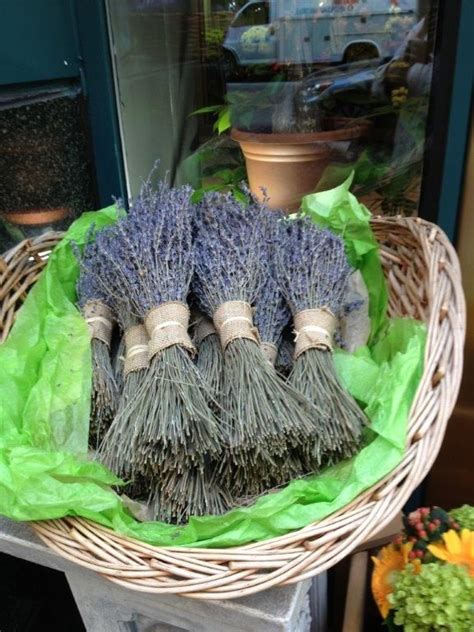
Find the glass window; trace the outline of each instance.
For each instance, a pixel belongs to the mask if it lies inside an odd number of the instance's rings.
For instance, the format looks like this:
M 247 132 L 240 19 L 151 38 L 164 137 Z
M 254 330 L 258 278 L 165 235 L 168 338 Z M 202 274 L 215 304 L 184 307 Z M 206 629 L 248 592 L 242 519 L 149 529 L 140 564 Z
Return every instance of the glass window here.
M 236 28 L 241 27 L 248 27 L 268 24 L 269 20 L 269 2 L 257 2 L 255 3 L 249 3 L 249 5 L 243 8 L 231 25 Z
M 119 108 L 129 190 L 134 195 L 158 158 L 162 176 L 166 173 L 172 182 L 190 182 L 199 196 L 207 189 L 232 189 L 238 196 L 242 180 L 258 195 L 265 187 L 273 206 L 296 209 L 304 193 L 332 188 L 353 173 L 352 190 L 375 212 L 412 214 L 417 212 L 426 142 L 426 124 L 431 87 L 438 0 L 272 0 L 265 2 L 238 0 L 107 0 Z

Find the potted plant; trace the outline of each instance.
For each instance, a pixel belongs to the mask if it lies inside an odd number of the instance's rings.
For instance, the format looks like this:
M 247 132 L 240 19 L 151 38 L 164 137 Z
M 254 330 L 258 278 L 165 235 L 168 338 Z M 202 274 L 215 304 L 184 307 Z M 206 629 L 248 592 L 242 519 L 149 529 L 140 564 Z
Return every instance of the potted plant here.
M 398 176 L 402 173 L 415 177 L 415 167 L 419 166 L 417 157 L 424 144 L 428 96 L 409 93 L 403 76 L 398 78 L 400 62 L 390 64 L 389 68 L 380 65 L 380 60 L 368 60 L 327 69 L 301 77 L 281 67 L 272 80 L 253 82 L 227 83 L 226 103 L 201 109 L 197 112 L 215 114 L 214 130 L 219 134 L 199 149 L 193 157 L 202 177 L 197 185 L 197 197 L 209 188 L 231 190 L 242 196 L 239 186 L 241 174 L 246 173 L 250 188 L 258 196 L 262 196 L 262 186 L 270 198 L 270 205 L 290 210 L 297 208 L 302 197 L 307 193 L 329 189 L 338 185 L 354 170 L 356 174 L 355 185 L 361 187 L 361 196 L 382 184 L 383 196 L 388 196 L 387 180 L 400 182 L 401 188 L 406 186 Z M 242 155 L 232 151 L 232 160 L 228 159 L 230 154 L 229 133 L 242 150 Z M 222 160 L 222 148 L 224 139 L 227 159 Z M 395 133 L 401 126 L 407 131 L 403 134 Z M 396 82 L 393 77 L 396 69 Z
M 232 139 L 238 143 L 242 151 L 250 190 L 258 197 L 268 196 L 270 206 L 290 211 L 298 208 L 303 195 L 316 191 L 322 175 L 333 162 L 346 162 L 359 153 L 361 139 L 366 135 L 371 124 L 368 116 L 366 76 L 356 81 L 357 89 L 364 91 L 365 105 L 342 109 L 339 102 L 334 106 L 333 92 L 328 88 L 334 85 L 339 93 L 354 91 L 351 78 L 360 72 L 360 68 L 310 74 L 304 78 L 288 71 L 273 75 L 271 82 L 227 83 L 226 104 L 203 108 L 195 113 L 217 115 L 214 129 L 220 135 L 229 132 Z M 210 180 L 202 183 L 202 189 L 233 188 L 241 195 L 234 177 L 242 170 L 219 169 Z M 204 157 L 203 152 L 198 152 L 202 164 Z
M 292 82 L 280 83 L 279 88 L 269 95 L 268 91 L 254 91 L 254 98 L 246 104 L 246 109 L 241 109 L 235 99 L 230 109 L 230 120 L 232 124 L 231 137 L 238 142 L 244 156 L 250 189 L 258 197 L 268 196 L 270 206 L 290 211 L 297 209 L 303 196 L 315 190 L 322 175 L 330 163 L 344 156 L 351 144 L 366 135 L 370 124 L 367 120 L 344 117 L 327 117 L 324 108 L 316 104 L 308 108 L 305 98 L 307 81 L 296 83 Z

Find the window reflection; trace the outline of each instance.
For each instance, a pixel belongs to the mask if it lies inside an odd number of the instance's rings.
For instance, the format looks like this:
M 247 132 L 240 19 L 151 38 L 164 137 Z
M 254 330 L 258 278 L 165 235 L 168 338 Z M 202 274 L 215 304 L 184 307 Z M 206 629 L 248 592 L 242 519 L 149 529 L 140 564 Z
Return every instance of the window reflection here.
M 422 172 L 427 112 L 431 85 L 437 2 L 425 0 L 231 0 L 109 0 L 108 4 L 119 94 L 119 105 L 130 189 L 134 194 L 156 159 L 160 157 L 162 174 L 167 171 L 173 181 L 190 181 L 199 193 L 209 188 L 228 188 L 239 194 L 242 179 L 248 180 L 254 192 L 265 186 L 271 198 L 287 208 L 297 208 L 301 196 L 309 192 L 331 188 L 354 171 L 353 190 L 376 212 L 413 214 L 417 210 Z M 292 193 L 287 201 L 278 197 L 271 177 L 272 171 Z M 266 169 L 256 168 L 256 161 L 269 163 Z M 276 147 L 270 151 L 269 146 L 275 140 Z M 286 159 L 288 169 L 280 169 Z

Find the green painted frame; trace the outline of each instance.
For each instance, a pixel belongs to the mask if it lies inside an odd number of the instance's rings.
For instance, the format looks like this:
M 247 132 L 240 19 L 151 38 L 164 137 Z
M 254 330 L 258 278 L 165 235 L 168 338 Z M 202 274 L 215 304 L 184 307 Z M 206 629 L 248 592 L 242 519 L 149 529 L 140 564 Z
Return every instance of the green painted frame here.
M 455 240 L 458 227 L 459 213 L 466 159 L 467 146 L 471 121 L 473 80 L 474 76 L 474 55 L 472 49 L 472 36 L 474 32 L 474 3 L 470 0 L 463 0 L 460 17 L 457 44 L 457 50 L 450 109 L 448 123 L 448 140 L 446 145 L 441 194 L 439 202 L 438 222 L 452 240 Z M 453 203 L 457 204 L 453 214 Z
M 59 79 L 69 79 L 79 76 L 80 66 L 77 41 L 73 35 L 74 27 L 73 0 L 49 0 L 46 6 L 44 0 L 2 0 L 0 27 L 0 86 L 23 83 L 22 84 Z
M 101 206 L 108 206 L 114 197 L 127 201 L 128 197 L 125 177 L 121 139 L 120 135 L 111 57 L 105 2 L 101 0 L 74 0 L 76 32 L 81 60 L 81 76 L 88 103 L 92 142 L 95 159 L 98 192 Z
M 27 84 L 32 86 L 47 82 L 66 80 L 81 83 L 87 106 L 91 148 L 94 156 L 99 208 L 109 205 L 113 197 L 127 199 L 121 142 L 119 131 L 105 8 L 104 0 L 2 0 L 2 19 L 0 23 L 0 90 Z
M 474 56 L 472 52 L 472 34 L 474 30 L 474 2 L 470 0 L 455 0 L 451 2 L 439 2 L 439 25 L 437 31 L 433 77 L 433 87 L 430 106 L 427 135 L 430 140 L 426 149 L 419 215 L 440 225 L 451 240 L 455 242 L 458 224 L 468 137 L 471 119 L 472 92 L 474 72 Z

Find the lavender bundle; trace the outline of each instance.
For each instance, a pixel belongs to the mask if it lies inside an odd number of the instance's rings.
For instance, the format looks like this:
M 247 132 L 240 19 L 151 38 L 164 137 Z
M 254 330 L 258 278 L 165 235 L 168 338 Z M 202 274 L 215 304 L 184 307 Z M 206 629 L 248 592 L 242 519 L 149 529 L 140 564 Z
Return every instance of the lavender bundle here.
M 135 398 L 142 384 L 149 365 L 148 343 L 149 339 L 145 326 L 139 322 L 138 318 L 132 315 L 125 306 L 121 304 L 116 311 L 123 333 L 123 358 L 122 362 L 123 384 L 117 413 L 99 449 L 99 459 L 119 476 L 133 480 L 143 478 L 135 469 L 133 445 L 136 425 L 139 421 L 136 416 Z M 153 482 L 145 480 L 149 488 Z M 113 279 L 110 288 L 113 292 Z
M 291 318 L 291 313 L 283 297 L 280 292 L 278 285 L 272 274 L 271 270 L 267 269 L 267 276 L 259 292 L 257 297 L 254 315 L 255 323 L 260 335 L 260 346 L 268 362 L 273 366 L 275 366 L 279 346 L 282 339 L 283 330 Z
M 103 252 L 107 250 L 110 235 L 105 232 L 97 235 L 95 244 L 88 247 L 93 255 L 82 259 L 82 266 L 102 296 L 104 301 L 112 308 L 122 332 L 122 335 L 115 354 L 113 370 L 118 392 L 117 412 L 98 449 L 98 458 L 119 476 L 132 479 L 136 477 L 131 456 L 131 446 L 134 433 L 135 420 L 130 415 L 133 411 L 134 397 L 142 381 L 145 372 L 149 365 L 148 348 L 148 335 L 144 326 L 130 311 L 130 306 L 122 295 L 123 289 L 120 284 L 118 275 L 112 273 L 110 261 L 103 256 Z M 132 482 L 129 487 L 134 491 L 134 486 Z M 139 484 L 138 488 L 143 488 L 143 484 Z
M 266 270 L 267 249 L 262 242 L 259 224 L 262 207 L 253 201 L 246 210 L 230 195 L 209 194 L 203 199 L 196 237 L 196 271 L 194 291 L 200 307 L 213 321 L 219 336 L 224 354 L 224 370 L 219 402 L 227 431 L 228 459 L 222 463 L 222 473 L 236 495 L 253 495 L 286 481 L 285 474 L 280 471 L 281 458 L 287 453 L 288 445 L 307 441 L 308 420 L 304 410 L 292 398 L 261 352 L 258 334 L 252 319 L 252 305 L 257 298 Z
M 194 335 L 193 339 L 198 349 L 196 364 L 200 373 L 207 384 L 208 390 L 212 400 L 216 401 L 221 390 L 224 358 L 221 346 L 217 332 L 212 322 L 204 314 L 200 314 L 197 319 L 194 326 Z
M 285 222 L 282 226 L 282 246 L 278 251 L 277 262 L 280 287 L 292 311 L 296 336 L 295 341 L 294 366 L 289 378 L 290 383 L 306 397 L 316 401 L 322 408 L 329 422 L 324 428 L 320 426 L 313 453 L 316 463 L 320 462 L 326 450 L 330 461 L 353 455 L 359 445 L 362 429 L 366 423 L 366 418 L 354 400 L 343 388 L 336 374 L 332 354 L 333 336 L 336 325 L 336 315 L 340 310 L 351 269 L 346 257 L 342 240 L 328 231 L 319 229 L 306 217 Z
M 222 437 L 218 423 L 208 405 L 205 384 L 192 360 L 195 349 L 188 335 L 189 311 L 186 302 L 194 267 L 194 256 L 191 233 L 190 189 L 186 187 L 171 189 L 162 183 L 155 191 L 147 180 L 131 208 L 128 217 L 118 222 L 113 228 L 103 231 L 96 240 L 102 255 L 112 270 L 121 295 L 127 301 L 130 311 L 144 323 L 150 339 L 148 346 L 150 364 L 127 414 L 134 420 L 133 437 L 127 446 L 128 434 L 117 436 L 116 452 L 126 454 L 132 471 L 153 480 L 159 502 L 157 518 L 182 519 L 185 515 L 205 513 L 201 497 L 192 496 L 193 490 L 189 488 L 187 496 L 177 498 L 177 483 L 188 470 L 194 468 L 197 476 L 202 476 L 211 458 L 219 456 Z M 169 483 L 170 477 L 174 477 L 175 485 Z
M 282 339 L 283 331 L 291 317 L 291 313 L 280 291 L 271 269 L 267 267 L 267 276 L 258 293 L 254 313 L 254 320 L 260 335 L 260 347 L 270 367 L 277 373 L 275 367 L 279 346 Z M 295 409 L 293 413 L 299 420 L 300 438 L 296 442 L 293 436 L 289 442 L 286 453 L 279 457 L 275 457 L 282 479 L 288 481 L 302 474 L 312 470 L 313 463 L 306 458 L 301 458 L 307 451 L 313 431 L 313 420 L 320 420 L 322 413 L 288 382 L 282 380 L 282 387 L 286 392 L 289 404 L 295 403 Z M 301 415 L 302 409 L 307 414 Z
M 111 362 L 110 351 L 111 338 L 115 319 L 107 296 L 104 292 L 98 276 L 94 270 L 100 263 L 96 246 L 92 243 L 88 243 L 82 255 L 78 255 L 80 266 L 80 273 L 76 287 L 78 299 L 78 305 L 87 323 L 91 339 L 92 371 L 92 393 L 91 412 L 89 436 L 90 446 L 96 448 L 105 431 L 111 423 L 116 411 L 118 403 L 118 391 Z

